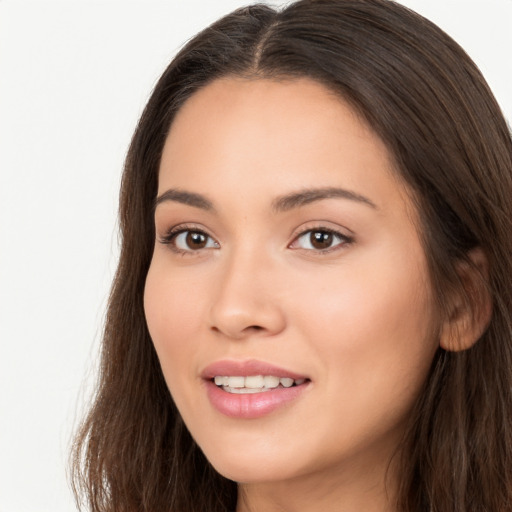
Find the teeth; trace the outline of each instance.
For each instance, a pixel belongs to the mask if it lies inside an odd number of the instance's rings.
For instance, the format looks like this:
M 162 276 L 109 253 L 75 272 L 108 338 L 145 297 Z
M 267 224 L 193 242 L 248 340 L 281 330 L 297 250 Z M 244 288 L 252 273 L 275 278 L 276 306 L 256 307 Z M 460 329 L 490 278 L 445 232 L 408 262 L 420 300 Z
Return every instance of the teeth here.
M 237 388 L 223 387 L 224 391 L 235 394 L 252 394 L 256 393 L 267 392 L 271 390 L 268 388 Z
M 276 388 L 279 386 L 280 380 L 278 377 L 272 376 L 265 376 L 264 379 L 264 384 L 266 388 Z
M 245 377 L 245 387 L 248 388 L 260 388 L 264 387 L 264 377 L 260 375 L 256 375 L 258 376 L 249 376 Z
M 221 387 L 226 391 L 233 393 L 254 393 L 268 391 L 276 388 L 280 385 L 285 388 L 288 388 L 294 385 L 300 385 L 304 383 L 306 379 L 294 379 L 285 377 L 281 378 L 274 376 L 253 375 L 245 377 L 241 376 L 215 376 L 214 381 L 216 385 Z
M 293 379 L 289 378 L 281 378 L 280 381 L 281 385 L 286 388 L 290 387 L 293 385 L 294 381 Z

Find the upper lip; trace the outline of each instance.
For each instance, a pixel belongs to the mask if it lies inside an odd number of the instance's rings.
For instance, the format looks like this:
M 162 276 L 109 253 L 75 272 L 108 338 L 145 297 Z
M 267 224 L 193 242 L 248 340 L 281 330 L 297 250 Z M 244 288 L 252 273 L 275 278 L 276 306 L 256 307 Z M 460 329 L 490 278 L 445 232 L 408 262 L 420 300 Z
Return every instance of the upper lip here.
M 242 361 L 232 360 L 222 360 L 211 363 L 202 370 L 201 375 L 202 379 L 211 379 L 217 376 L 240 376 L 263 375 L 274 376 L 282 378 L 291 378 L 295 380 L 302 379 L 307 379 L 307 376 L 279 367 L 273 364 L 262 361 L 254 360 L 246 360 Z

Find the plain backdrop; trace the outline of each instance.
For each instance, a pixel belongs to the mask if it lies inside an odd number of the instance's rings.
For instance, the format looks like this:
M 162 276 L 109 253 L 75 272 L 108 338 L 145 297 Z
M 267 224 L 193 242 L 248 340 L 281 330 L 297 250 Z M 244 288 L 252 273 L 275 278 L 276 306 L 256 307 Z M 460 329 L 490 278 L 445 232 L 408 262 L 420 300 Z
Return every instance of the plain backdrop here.
M 165 2 L 78 1 L 68 0 L 59 2 L 11 0 L 0 1 L 0 512 L 60 512 L 76 510 L 66 479 L 66 463 L 71 432 L 92 389 L 107 295 L 118 254 L 116 223 L 117 194 L 123 158 L 136 122 L 156 80 L 178 48 L 201 28 L 245 2 L 238 0 L 169 0 Z M 402 0 L 406 4 L 439 24 L 467 50 L 485 74 L 508 119 L 512 119 L 512 0 Z

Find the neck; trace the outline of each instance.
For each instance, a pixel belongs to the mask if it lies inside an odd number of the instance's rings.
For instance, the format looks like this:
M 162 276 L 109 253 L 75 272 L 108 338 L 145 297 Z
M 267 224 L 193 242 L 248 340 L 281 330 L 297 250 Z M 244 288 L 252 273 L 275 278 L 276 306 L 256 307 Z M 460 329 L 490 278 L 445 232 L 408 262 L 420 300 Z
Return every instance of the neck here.
M 238 501 L 236 512 L 359 512 L 363 510 L 367 512 L 394 512 L 395 485 L 387 472 L 387 463 L 383 467 L 357 468 L 353 465 L 349 468 L 340 467 L 338 471 L 333 472 L 332 467 L 328 474 L 317 473 L 280 481 L 239 484 Z

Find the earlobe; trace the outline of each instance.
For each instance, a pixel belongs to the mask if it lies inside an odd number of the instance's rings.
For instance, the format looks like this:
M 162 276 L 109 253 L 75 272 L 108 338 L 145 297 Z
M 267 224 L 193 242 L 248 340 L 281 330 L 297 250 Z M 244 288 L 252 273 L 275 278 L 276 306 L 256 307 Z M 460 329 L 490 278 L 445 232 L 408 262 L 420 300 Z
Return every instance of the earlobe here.
M 468 253 L 468 261 L 459 262 L 458 272 L 461 285 L 460 289 L 451 302 L 450 311 L 441 328 L 440 346 L 448 351 L 461 351 L 471 348 L 481 337 L 489 325 L 492 314 L 492 298 L 488 287 L 489 271 L 488 260 L 481 248 L 475 248 Z

